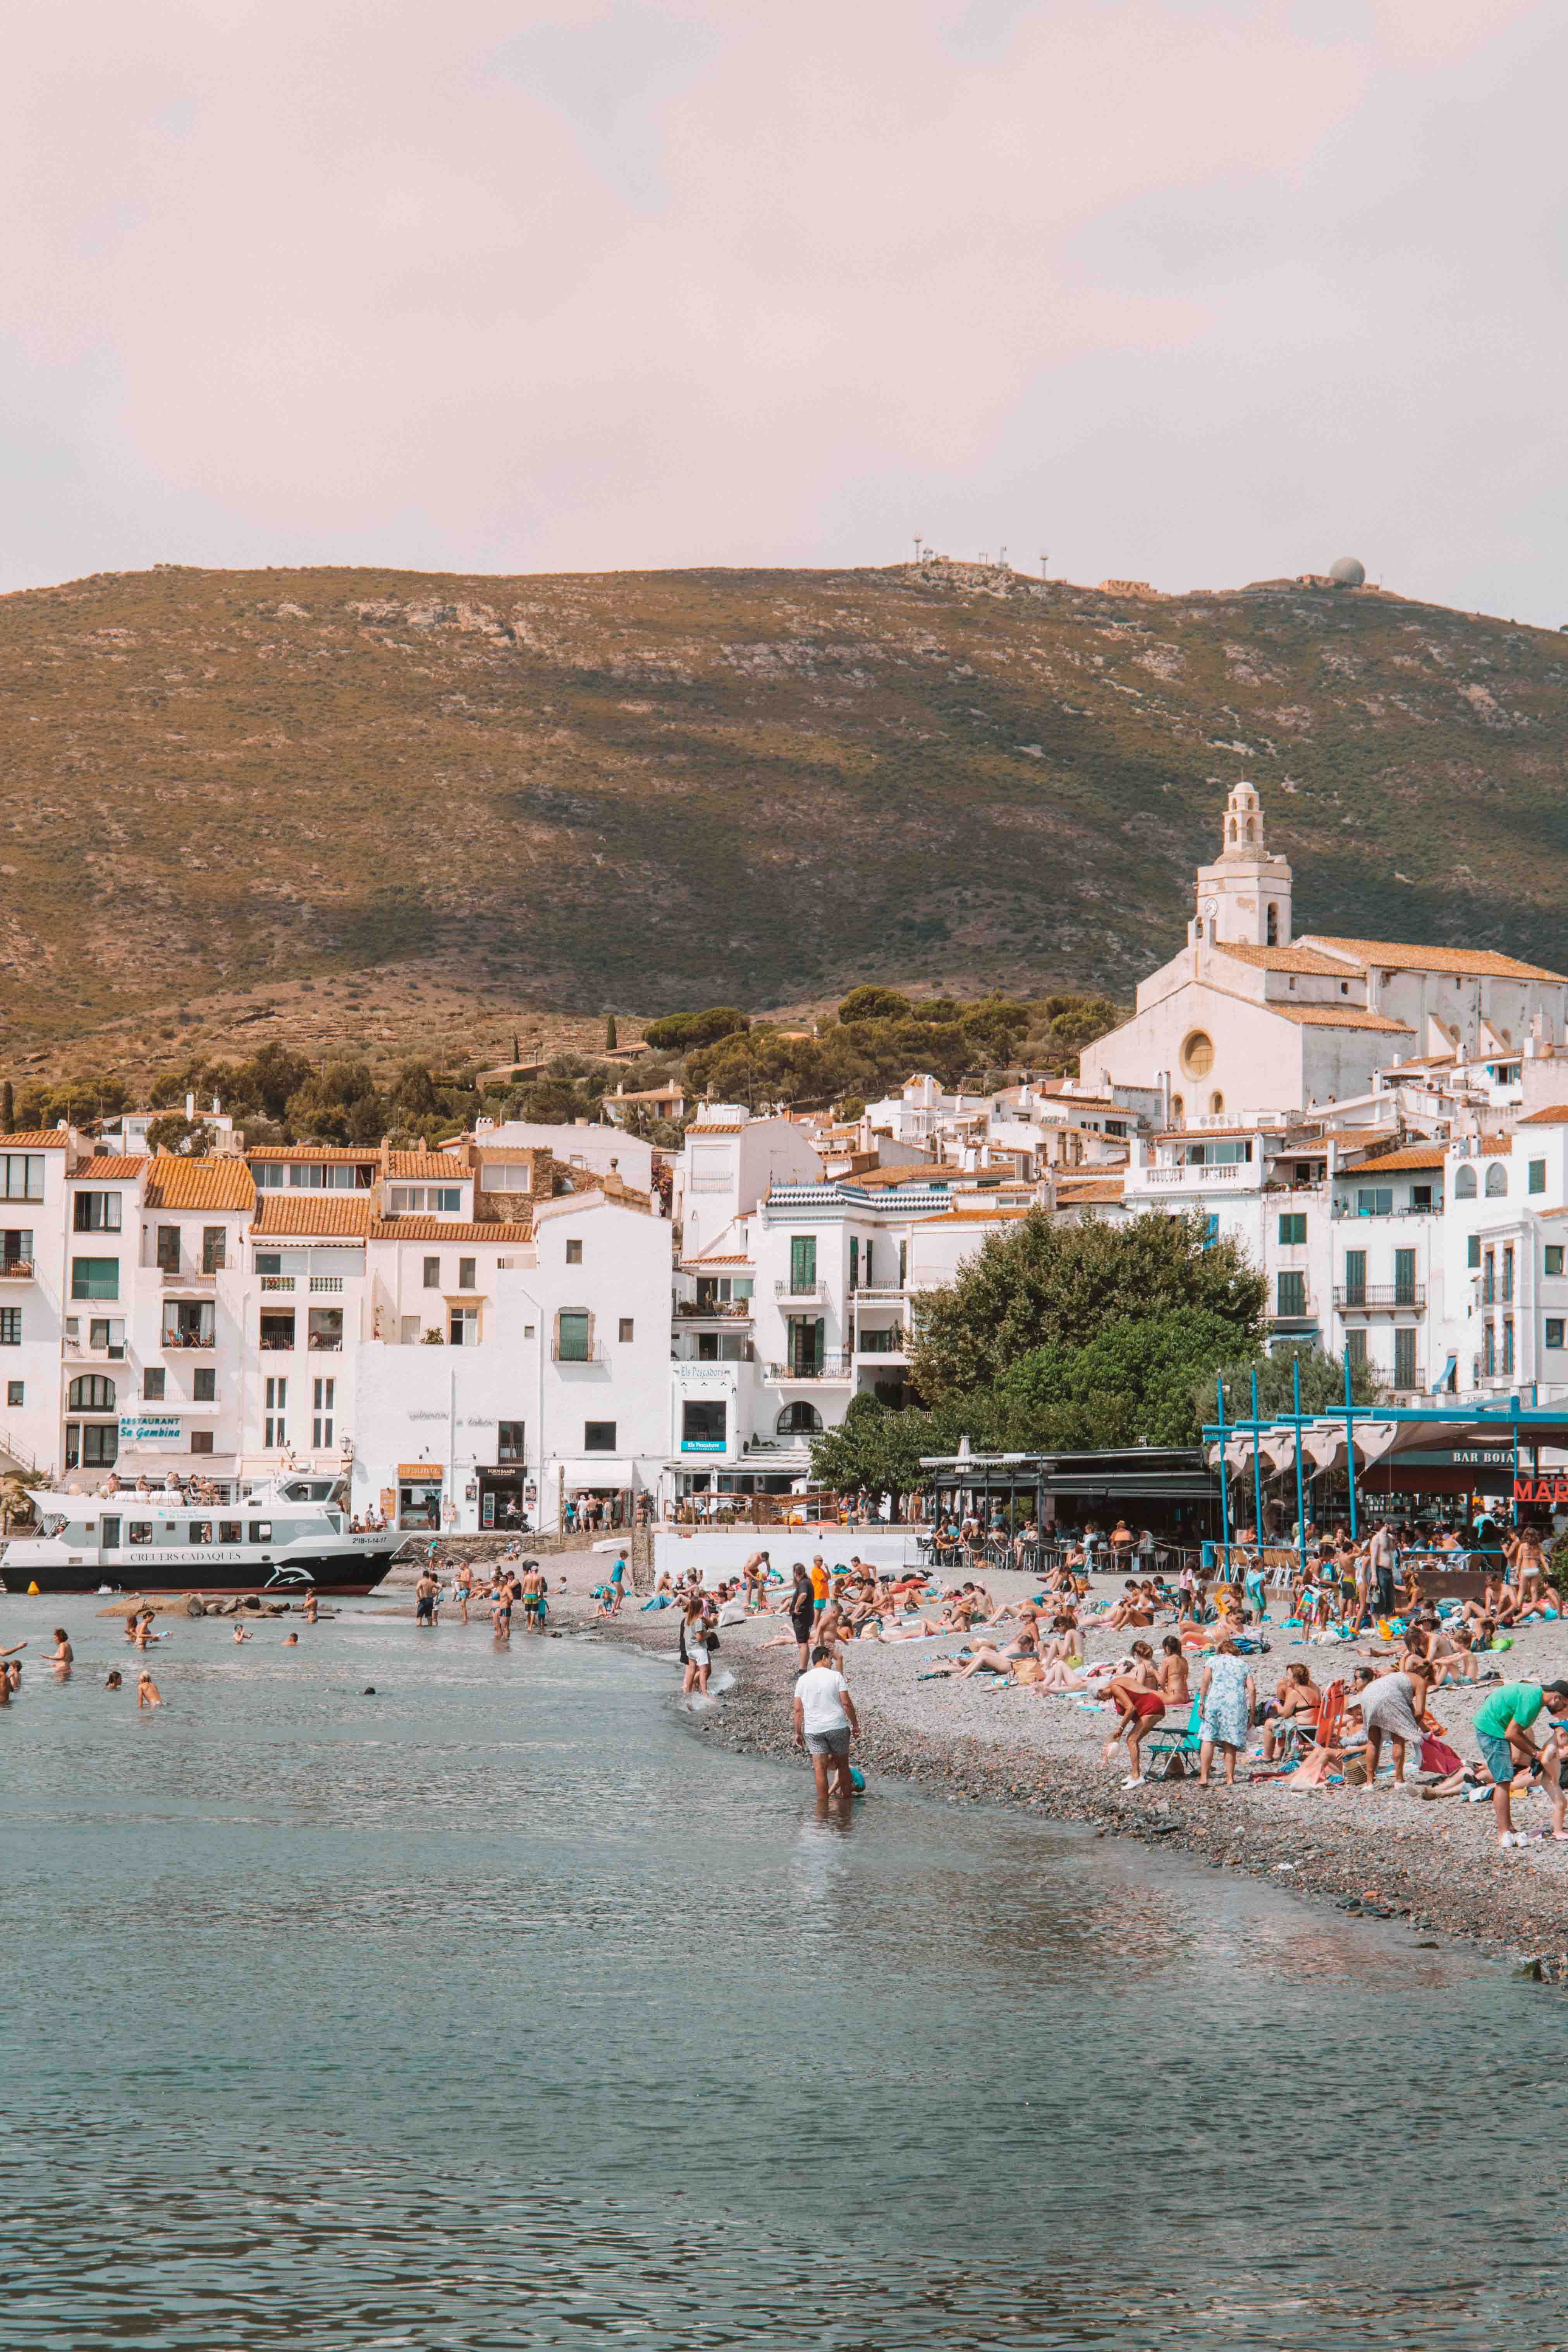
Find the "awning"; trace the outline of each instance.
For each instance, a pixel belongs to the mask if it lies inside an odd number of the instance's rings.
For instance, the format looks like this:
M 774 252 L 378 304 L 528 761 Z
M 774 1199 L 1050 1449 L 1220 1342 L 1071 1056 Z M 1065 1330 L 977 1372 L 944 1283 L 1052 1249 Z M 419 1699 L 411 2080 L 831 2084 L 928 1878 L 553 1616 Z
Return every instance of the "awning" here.
M 1452 1390 L 1455 1385 L 1455 1379 L 1457 1369 L 1457 1354 L 1451 1352 L 1447 1358 L 1443 1370 L 1436 1386 L 1436 1393 Z
M 546 1488 L 558 1475 L 566 1489 L 587 1488 L 628 1489 L 636 1485 L 634 1466 L 629 1459 L 605 1455 L 560 1461 L 548 1466 L 545 1473 Z

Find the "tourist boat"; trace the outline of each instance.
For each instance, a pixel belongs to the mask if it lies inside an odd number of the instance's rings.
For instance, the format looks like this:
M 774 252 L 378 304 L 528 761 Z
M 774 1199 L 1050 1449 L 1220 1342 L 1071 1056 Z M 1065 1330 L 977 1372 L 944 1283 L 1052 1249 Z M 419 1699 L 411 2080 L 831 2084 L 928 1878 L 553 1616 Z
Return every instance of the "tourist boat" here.
M 364 1595 L 380 1584 L 402 1539 L 395 1529 L 354 1530 L 350 1518 L 344 1479 L 300 1473 L 243 1483 L 237 1502 L 215 1505 L 184 1498 L 177 1488 L 84 1495 L 34 1492 L 30 1525 L 12 1525 L 0 1542 L 0 1590 L 87 1592 L 109 1588 L 134 1591 L 299 1594 L 310 1588 L 335 1595 Z

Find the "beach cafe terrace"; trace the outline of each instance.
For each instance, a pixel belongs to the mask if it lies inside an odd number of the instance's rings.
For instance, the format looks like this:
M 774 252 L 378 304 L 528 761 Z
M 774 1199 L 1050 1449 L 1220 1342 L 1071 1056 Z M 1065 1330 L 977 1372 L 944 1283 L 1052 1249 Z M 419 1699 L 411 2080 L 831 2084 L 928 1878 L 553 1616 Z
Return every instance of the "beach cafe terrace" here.
M 952 1457 L 921 1457 L 928 1490 L 927 1517 L 935 1524 L 950 1517 L 960 1525 L 972 1517 L 986 1528 L 998 1519 L 1010 1528 L 1030 1519 L 1045 1542 L 1094 1523 L 1105 1533 L 1121 1517 L 1138 1533 L 1146 1528 L 1164 1545 L 1196 1547 L 1222 1533 L 1222 1486 L 1200 1448 L 1136 1447 L 1080 1453 L 984 1454 L 963 1450 Z
M 1208 1462 L 1226 1472 L 1220 1485 L 1226 1543 L 1240 1517 L 1262 1529 L 1267 1504 L 1279 1502 L 1279 1481 L 1295 1506 L 1296 1546 L 1304 1560 L 1306 1526 L 1342 1516 L 1354 1538 L 1369 1516 L 1430 1514 L 1448 1497 L 1463 1519 L 1476 1503 L 1496 1518 L 1550 1520 L 1553 1510 L 1568 1510 L 1568 1407 L 1524 1404 L 1517 1395 L 1491 1406 L 1410 1407 L 1345 1404 L 1327 1412 L 1225 1417 L 1223 1395 L 1216 1391 L 1217 1419 L 1203 1432 Z

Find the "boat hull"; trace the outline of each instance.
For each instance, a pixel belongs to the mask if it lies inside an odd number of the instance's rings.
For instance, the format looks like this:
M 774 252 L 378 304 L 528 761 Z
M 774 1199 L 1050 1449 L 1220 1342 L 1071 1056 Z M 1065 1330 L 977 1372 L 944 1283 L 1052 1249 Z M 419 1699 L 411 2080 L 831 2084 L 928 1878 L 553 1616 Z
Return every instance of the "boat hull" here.
M 190 1592 L 216 1596 L 263 1594 L 272 1598 L 300 1598 L 310 1589 L 326 1597 L 363 1597 L 383 1583 L 398 1546 L 394 1543 L 375 1551 L 312 1555 L 304 1553 L 268 1564 L 170 1559 L 122 1559 L 111 1563 L 26 1560 L 16 1556 L 19 1547 L 14 1544 L 0 1568 L 0 1579 L 10 1594 L 25 1593 L 35 1584 L 39 1593 L 95 1593 L 105 1589 L 137 1593 Z

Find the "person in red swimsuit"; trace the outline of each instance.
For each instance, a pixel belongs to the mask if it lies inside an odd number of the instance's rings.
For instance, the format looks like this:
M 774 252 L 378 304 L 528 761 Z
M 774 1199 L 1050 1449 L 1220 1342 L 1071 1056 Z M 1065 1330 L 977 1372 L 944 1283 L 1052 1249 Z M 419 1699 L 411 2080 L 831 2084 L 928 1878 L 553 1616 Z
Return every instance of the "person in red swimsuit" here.
M 1118 1710 L 1118 1727 L 1103 1750 L 1104 1760 L 1110 1764 L 1121 1741 L 1125 1738 L 1132 1773 L 1122 1785 L 1131 1787 L 1143 1784 L 1140 1753 L 1142 1740 L 1165 1712 L 1165 1699 L 1162 1693 L 1150 1643 L 1141 1639 L 1132 1644 L 1133 1667 L 1131 1673 L 1112 1678 L 1103 1692 L 1112 1699 Z

